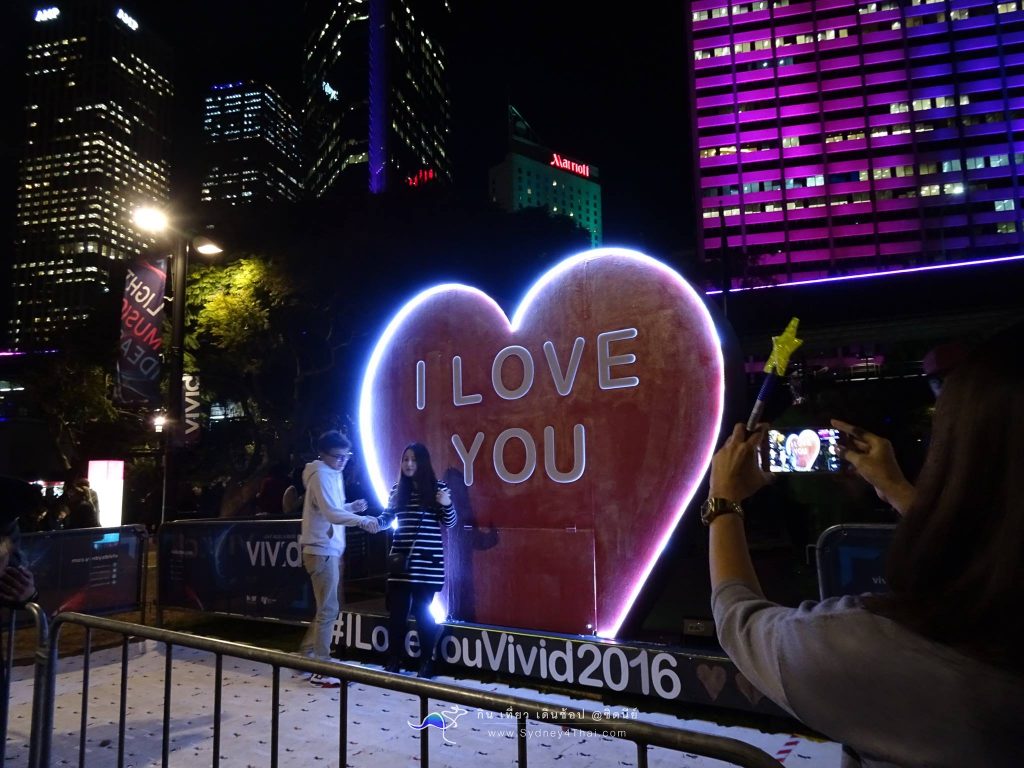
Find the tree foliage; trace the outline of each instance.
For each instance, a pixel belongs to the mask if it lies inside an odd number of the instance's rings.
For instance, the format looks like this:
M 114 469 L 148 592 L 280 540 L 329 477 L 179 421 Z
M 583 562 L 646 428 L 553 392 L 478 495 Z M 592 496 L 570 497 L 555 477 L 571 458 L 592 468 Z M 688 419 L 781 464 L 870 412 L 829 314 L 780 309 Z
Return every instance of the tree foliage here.
M 265 357 L 267 344 L 271 334 L 271 313 L 289 301 L 292 290 L 290 281 L 276 263 L 261 255 L 248 255 L 222 266 L 203 266 L 191 273 L 188 289 L 188 307 L 192 332 L 186 337 L 187 351 L 186 367 L 197 364 L 196 355 L 204 346 L 216 350 L 216 357 L 236 371 L 248 374 L 258 370 Z

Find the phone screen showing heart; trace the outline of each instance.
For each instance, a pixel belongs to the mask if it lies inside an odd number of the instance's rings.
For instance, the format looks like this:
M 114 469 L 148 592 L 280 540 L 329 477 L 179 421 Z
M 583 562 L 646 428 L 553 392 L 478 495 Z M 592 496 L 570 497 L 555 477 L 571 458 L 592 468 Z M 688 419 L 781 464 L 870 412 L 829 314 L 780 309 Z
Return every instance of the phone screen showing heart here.
M 806 428 L 781 431 L 773 429 L 768 431 L 764 451 L 763 463 L 771 473 L 819 473 L 838 472 L 841 467 L 839 452 L 840 433 L 837 429 L 823 428 Z

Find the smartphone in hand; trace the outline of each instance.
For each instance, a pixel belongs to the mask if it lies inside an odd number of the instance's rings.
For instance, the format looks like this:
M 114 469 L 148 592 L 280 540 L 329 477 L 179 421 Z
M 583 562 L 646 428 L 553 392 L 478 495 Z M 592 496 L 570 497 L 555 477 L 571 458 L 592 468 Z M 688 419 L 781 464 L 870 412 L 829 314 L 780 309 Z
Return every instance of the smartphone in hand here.
M 761 453 L 761 465 L 764 470 L 773 473 L 825 474 L 839 472 L 842 467 L 839 449 L 842 434 L 835 428 L 810 426 L 783 430 L 769 429 L 762 444 Z

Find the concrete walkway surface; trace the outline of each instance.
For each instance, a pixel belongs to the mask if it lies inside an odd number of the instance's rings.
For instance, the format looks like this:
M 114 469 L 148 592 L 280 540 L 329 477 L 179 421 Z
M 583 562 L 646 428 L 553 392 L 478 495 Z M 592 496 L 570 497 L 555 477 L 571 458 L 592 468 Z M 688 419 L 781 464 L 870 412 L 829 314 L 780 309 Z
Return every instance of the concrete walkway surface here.
M 419 700 L 407 694 L 356 684 L 349 688 L 349 736 L 348 765 L 363 768 L 390 768 L 419 765 Z M 272 678 L 270 666 L 225 657 L 223 661 L 223 691 L 220 765 L 228 767 L 270 766 Z M 289 670 L 281 670 L 279 765 L 283 768 L 338 767 L 339 690 L 315 687 Z M 213 728 L 214 655 L 177 646 L 173 650 L 169 765 L 176 767 L 212 766 Z M 516 719 L 480 710 L 458 711 L 444 701 L 431 701 L 431 710 L 449 716 L 447 729 L 429 728 L 430 765 L 439 768 L 514 767 L 517 759 Z M 130 649 L 124 765 L 129 767 L 161 765 L 165 656 L 163 643 L 135 642 Z M 604 736 L 564 730 L 548 723 L 528 721 L 528 760 L 531 767 L 587 768 L 636 766 L 638 760 L 633 743 Z M 117 765 L 118 722 L 121 649 L 96 650 L 91 656 L 85 766 L 100 768 Z M 762 749 L 785 765 L 803 768 L 839 768 L 840 745 L 805 738 L 639 710 L 637 720 L 732 737 Z M 62 659 L 58 669 L 51 766 L 77 766 L 82 699 L 82 660 L 81 656 Z M 13 669 L 5 768 L 25 768 L 28 760 L 33 668 L 29 664 Z M 437 680 L 488 691 L 539 700 L 557 707 L 574 707 L 589 712 L 605 708 L 598 702 L 495 683 L 440 676 Z M 650 768 L 709 768 L 727 763 L 657 748 L 649 749 Z M 615 731 L 615 716 L 630 716 L 634 710 L 613 706 L 608 730 Z

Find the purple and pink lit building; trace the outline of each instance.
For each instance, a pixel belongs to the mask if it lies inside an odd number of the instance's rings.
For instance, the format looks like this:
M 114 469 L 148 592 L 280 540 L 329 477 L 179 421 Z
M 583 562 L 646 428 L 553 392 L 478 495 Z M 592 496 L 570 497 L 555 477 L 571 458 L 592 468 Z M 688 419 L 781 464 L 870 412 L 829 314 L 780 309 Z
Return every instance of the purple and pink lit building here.
M 721 285 L 747 287 L 1013 257 L 1023 254 L 1021 168 L 1024 163 L 1024 11 L 1021 3 L 986 0 L 808 0 L 760 0 L 730 4 L 725 0 L 695 0 L 691 5 L 692 95 L 700 225 L 698 247 L 707 261 L 721 261 Z

